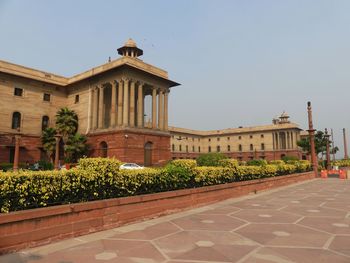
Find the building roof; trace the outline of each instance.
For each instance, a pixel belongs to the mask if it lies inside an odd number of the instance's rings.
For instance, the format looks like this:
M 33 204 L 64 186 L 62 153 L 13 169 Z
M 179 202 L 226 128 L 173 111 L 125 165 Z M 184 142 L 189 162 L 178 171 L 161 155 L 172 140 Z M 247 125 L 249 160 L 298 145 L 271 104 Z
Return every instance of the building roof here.
M 169 131 L 171 132 L 178 133 L 191 134 L 199 136 L 213 136 L 231 134 L 249 133 L 262 132 L 278 130 L 285 129 L 296 129 L 301 130 L 297 124 L 293 123 L 284 123 L 282 124 L 276 124 L 256 126 L 250 127 L 234 128 L 230 128 L 218 130 L 213 130 L 205 131 L 195 130 L 177 127 L 169 127 Z
M 166 71 L 149 64 L 148 64 L 137 58 L 126 57 L 122 57 L 112 61 L 93 68 L 88 70 L 84 72 L 71 77 L 66 77 L 44 71 L 39 70 L 8 62 L 0 60 L 0 72 L 22 77 L 36 80 L 65 87 L 76 82 L 89 78 L 102 73 L 119 67 L 126 66 L 140 70 L 155 76 L 168 82 L 170 87 L 179 86 L 180 84 L 168 79 L 168 74 Z

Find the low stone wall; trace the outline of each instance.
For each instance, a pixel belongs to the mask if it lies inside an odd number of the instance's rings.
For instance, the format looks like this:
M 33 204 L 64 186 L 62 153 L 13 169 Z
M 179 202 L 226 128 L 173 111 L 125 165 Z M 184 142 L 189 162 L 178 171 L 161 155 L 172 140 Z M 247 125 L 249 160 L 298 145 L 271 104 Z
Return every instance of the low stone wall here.
M 250 193 L 274 188 L 315 178 L 313 172 L 302 173 L 256 180 L 246 181 L 198 188 L 173 191 L 151 194 L 103 200 L 74 204 L 27 210 L 0 215 L 0 254 L 5 253 L 23 248 L 35 246 L 70 237 L 73 237 L 101 230 L 117 227 L 124 224 L 200 206 L 227 199 L 244 195 Z

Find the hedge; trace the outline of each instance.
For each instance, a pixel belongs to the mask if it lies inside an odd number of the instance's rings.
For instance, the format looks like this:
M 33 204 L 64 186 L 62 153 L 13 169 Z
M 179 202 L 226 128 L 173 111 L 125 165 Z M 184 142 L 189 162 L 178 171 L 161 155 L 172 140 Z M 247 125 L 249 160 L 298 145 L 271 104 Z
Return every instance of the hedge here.
M 339 160 L 332 162 L 331 161 L 332 166 L 346 167 L 350 167 L 350 159 L 342 159 L 344 160 Z
M 140 170 L 118 170 L 121 162 L 115 159 L 101 158 L 87 158 L 81 160 L 76 168 L 66 171 L 28 171 L 0 173 L 0 208 L 2 213 L 40 207 L 105 199 L 166 191 L 211 185 L 269 177 L 310 170 L 310 166 L 306 163 L 295 164 L 254 166 L 196 167 L 194 162 L 187 160 L 172 162 L 166 167 L 159 169 L 147 168 Z M 235 161 L 226 161 L 231 164 Z

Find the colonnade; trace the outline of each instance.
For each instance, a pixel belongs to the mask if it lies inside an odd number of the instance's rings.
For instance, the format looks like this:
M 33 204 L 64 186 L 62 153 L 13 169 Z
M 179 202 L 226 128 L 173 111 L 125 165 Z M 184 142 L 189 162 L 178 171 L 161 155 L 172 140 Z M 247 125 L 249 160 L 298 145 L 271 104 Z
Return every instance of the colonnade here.
M 292 131 L 278 131 L 280 132 L 276 132 L 272 133 L 273 137 L 273 149 L 276 150 L 295 149 L 296 147 L 296 143 L 298 139 L 297 137 L 297 133 L 295 133 Z
M 126 127 L 149 128 L 163 130 L 168 130 L 168 99 L 169 89 L 167 88 L 154 87 L 141 81 L 136 81 L 130 78 L 123 78 L 118 80 L 98 85 L 90 89 L 91 94 L 90 113 L 90 126 L 92 130 L 118 127 Z M 146 127 L 144 119 L 145 113 L 145 101 L 146 91 L 151 91 L 152 101 L 152 118 L 151 127 Z

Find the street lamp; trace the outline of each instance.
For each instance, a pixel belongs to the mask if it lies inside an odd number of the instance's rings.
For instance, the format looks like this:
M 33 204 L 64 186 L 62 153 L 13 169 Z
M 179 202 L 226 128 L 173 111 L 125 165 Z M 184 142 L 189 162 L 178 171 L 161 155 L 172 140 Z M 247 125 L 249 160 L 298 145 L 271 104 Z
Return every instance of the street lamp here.
M 315 150 L 315 146 L 314 135 L 315 130 L 313 127 L 312 115 L 312 111 L 311 102 L 307 102 L 308 118 L 308 122 L 309 130 L 308 128 L 310 142 L 311 154 L 311 159 L 315 176 L 316 178 L 318 175 L 318 165 L 317 158 Z
M 330 134 L 329 136 L 327 128 L 325 128 L 325 132 L 326 144 L 326 169 L 329 170 L 330 170 L 331 166 L 330 168 L 331 165 L 330 164 L 330 153 L 329 140 Z

